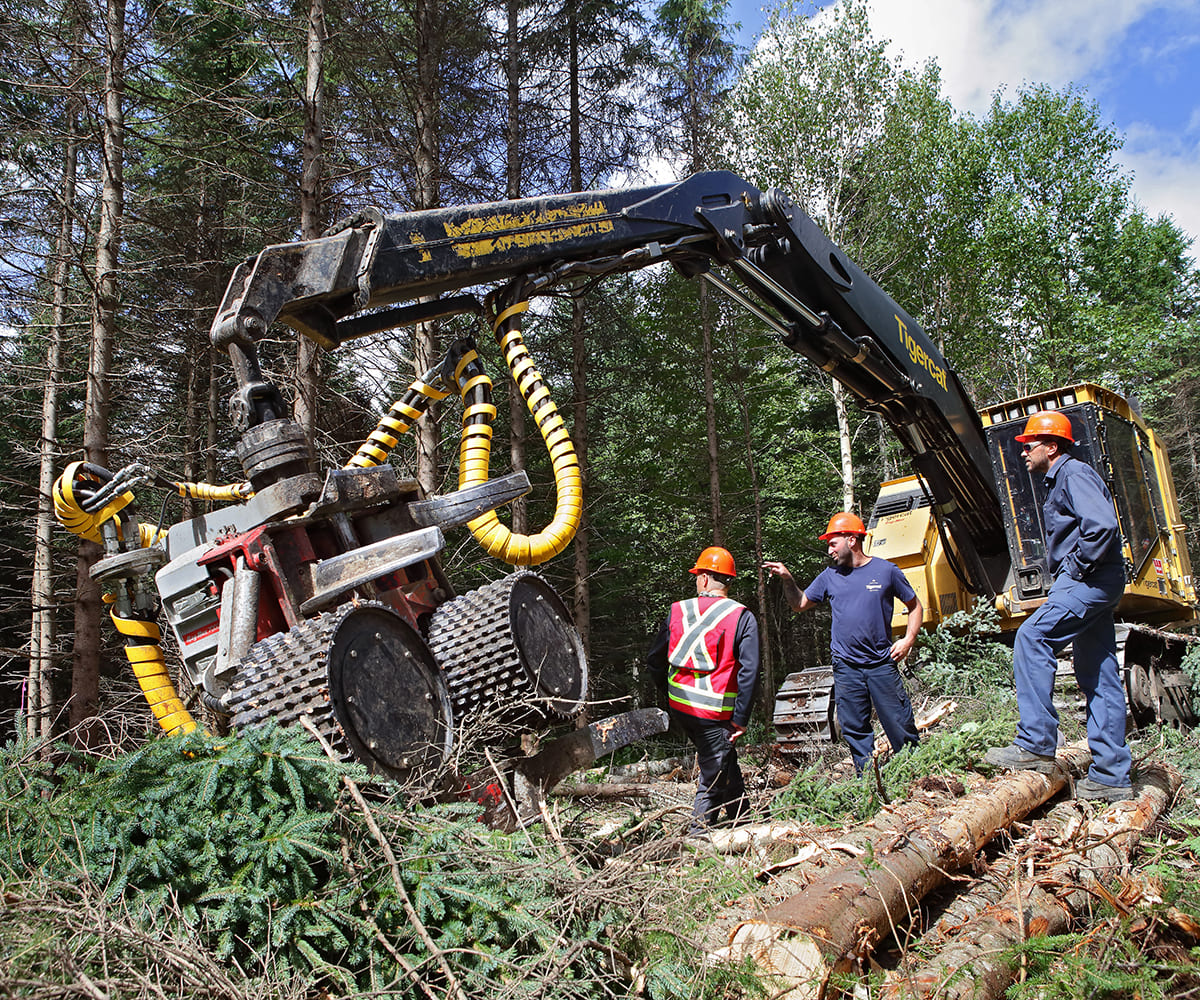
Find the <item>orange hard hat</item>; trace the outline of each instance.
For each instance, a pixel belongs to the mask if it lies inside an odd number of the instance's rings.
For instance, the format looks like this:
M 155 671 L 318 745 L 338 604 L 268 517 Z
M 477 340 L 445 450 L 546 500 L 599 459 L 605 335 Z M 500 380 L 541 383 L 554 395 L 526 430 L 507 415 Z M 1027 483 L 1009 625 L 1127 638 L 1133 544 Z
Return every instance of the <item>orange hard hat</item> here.
M 1043 410 L 1034 413 L 1028 418 L 1023 432 L 1015 437 L 1016 441 L 1023 443 L 1035 437 L 1051 436 L 1062 439 L 1071 444 L 1075 444 L 1070 421 L 1062 412 Z
M 831 517 L 826 532 L 818 537 L 823 541 L 828 541 L 837 534 L 853 534 L 865 536 L 867 532 L 865 525 L 859 517 L 849 512 L 838 512 Z
M 695 574 L 702 572 L 709 572 L 732 577 L 736 575 L 734 559 L 730 552 L 722 547 L 710 546 L 702 551 L 696 561 L 695 566 L 688 572 Z

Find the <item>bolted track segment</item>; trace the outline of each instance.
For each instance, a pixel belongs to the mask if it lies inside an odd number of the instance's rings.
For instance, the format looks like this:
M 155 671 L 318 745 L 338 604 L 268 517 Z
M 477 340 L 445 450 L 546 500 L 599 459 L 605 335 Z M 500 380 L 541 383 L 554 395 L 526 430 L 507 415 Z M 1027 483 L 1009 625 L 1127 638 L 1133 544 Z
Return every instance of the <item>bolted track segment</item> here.
M 459 724 L 476 714 L 516 721 L 564 719 L 580 712 L 587 697 L 587 668 L 582 642 L 566 608 L 553 589 L 540 575 L 523 570 L 442 604 L 430 619 L 429 645 L 447 677 L 455 718 Z
M 839 736 L 833 698 L 833 669 L 827 666 L 819 666 L 789 674 L 778 689 L 773 714 L 773 725 L 776 739 L 784 752 L 797 753 L 818 750 L 837 740 Z
M 446 761 L 452 748 L 453 728 L 449 694 L 442 674 L 420 635 L 389 607 L 373 603 L 352 603 L 303 622 L 286 633 L 276 634 L 253 645 L 239 668 L 226 698 L 235 727 L 262 725 L 271 721 L 290 726 L 306 715 L 321 734 L 345 757 L 355 757 L 373 769 L 402 781 L 434 771 Z

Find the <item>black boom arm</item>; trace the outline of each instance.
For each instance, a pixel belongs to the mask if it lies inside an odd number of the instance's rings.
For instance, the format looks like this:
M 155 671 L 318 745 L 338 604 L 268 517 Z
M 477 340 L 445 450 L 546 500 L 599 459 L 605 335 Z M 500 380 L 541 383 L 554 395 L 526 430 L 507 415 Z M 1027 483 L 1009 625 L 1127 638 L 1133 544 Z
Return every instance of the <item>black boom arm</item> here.
M 630 271 L 667 259 L 684 275 L 702 277 L 720 287 L 774 328 L 790 348 L 815 362 L 845 386 L 865 409 L 880 413 L 900 439 L 929 490 L 938 521 L 951 540 L 965 584 L 978 593 L 994 593 L 1002 585 L 1009 558 L 981 422 L 957 378 L 919 324 L 843 254 L 785 194 L 773 189 L 763 193 L 730 172 L 699 173 L 677 184 L 580 193 L 390 215 L 371 210 L 345 220 L 320 238 L 268 247 L 236 269 L 212 327 L 212 340 L 230 355 L 239 387 L 231 406 L 240 431 L 284 416 L 279 392 L 262 378 L 255 343 L 278 320 L 329 349 L 360 336 L 456 313 L 482 311 L 479 299 L 468 291 L 525 275 L 534 294 L 570 278 Z

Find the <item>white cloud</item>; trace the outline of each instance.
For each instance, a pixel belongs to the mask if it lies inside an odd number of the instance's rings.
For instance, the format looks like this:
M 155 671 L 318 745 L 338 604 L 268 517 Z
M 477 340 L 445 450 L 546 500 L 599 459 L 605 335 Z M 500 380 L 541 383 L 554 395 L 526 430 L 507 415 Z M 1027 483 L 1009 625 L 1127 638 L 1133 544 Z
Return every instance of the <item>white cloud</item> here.
M 871 20 L 874 36 L 892 41 L 892 51 L 914 67 L 934 58 L 941 69 L 944 91 L 958 110 L 981 115 L 988 109 L 992 95 L 1001 88 L 1011 97 L 1024 83 L 1045 83 L 1058 89 L 1072 83 L 1084 86 L 1092 97 L 1104 91 L 1115 67 L 1127 68 L 1130 61 L 1161 79 L 1171 79 L 1173 52 L 1185 59 L 1195 36 L 1182 25 L 1195 25 L 1195 0 L 985 0 L 872 0 Z M 1135 122 L 1116 123 L 1127 138 L 1119 162 L 1134 174 L 1134 195 L 1151 215 L 1169 214 L 1188 234 L 1200 236 L 1200 149 L 1194 139 L 1200 130 L 1200 107 L 1196 110 L 1187 129 L 1192 140 Z M 1135 45 L 1129 34 L 1144 18 L 1158 30 Z M 1109 115 L 1101 102 L 1101 116 Z
M 1138 123 L 1126 130 L 1126 145 L 1119 155 L 1120 162 L 1134 175 L 1133 193 L 1150 216 L 1169 215 L 1190 237 L 1200 236 L 1200 144 L 1196 140 L 1194 128 L 1190 136 L 1166 135 L 1159 129 Z M 1194 242 L 1190 251 L 1194 259 L 1200 256 L 1200 242 Z

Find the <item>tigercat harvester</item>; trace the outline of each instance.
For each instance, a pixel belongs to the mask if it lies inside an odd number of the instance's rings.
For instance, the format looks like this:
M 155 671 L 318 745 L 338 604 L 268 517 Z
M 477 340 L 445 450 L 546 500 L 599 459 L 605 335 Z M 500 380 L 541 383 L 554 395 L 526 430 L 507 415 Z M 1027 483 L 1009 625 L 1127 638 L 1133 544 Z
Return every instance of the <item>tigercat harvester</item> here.
M 582 478 L 570 437 L 520 333 L 533 298 L 662 262 L 708 282 L 750 310 L 790 348 L 837 378 L 864 409 L 880 414 L 908 454 L 938 528 L 936 536 L 966 594 L 1008 594 L 1011 563 L 1007 519 L 979 415 L 921 325 L 853 263 L 783 191 L 759 189 L 729 172 L 707 172 L 673 184 L 569 194 L 395 214 L 367 207 L 316 238 L 269 246 L 235 269 L 211 326 L 211 343 L 229 356 L 235 384 L 228 407 L 245 481 L 225 486 L 174 482 L 135 462 L 114 472 L 82 461 L 68 467 L 54 486 L 56 514 L 66 527 L 104 547 L 93 573 L 111 595 L 112 616 L 151 709 L 165 732 L 184 732 L 197 726 L 171 681 L 158 620 L 162 615 L 199 703 L 236 725 L 307 723 L 337 750 L 397 779 L 454 771 L 466 724 L 476 719 L 470 738 L 488 744 L 491 732 L 577 719 L 587 702 L 587 659 L 565 606 L 545 580 L 528 569 L 560 554 L 571 542 L 583 509 Z M 465 313 L 485 322 L 548 448 L 557 500 L 552 521 L 530 536 L 508 530 L 496 511 L 530 489 L 524 472 L 491 477 L 492 384 L 472 338 L 456 339 L 381 417 L 375 430 L 341 468 L 312 469 L 307 442 L 277 386 L 265 378 L 257 349 L 272 327 L 285 326 L 330 351 L 350 340 Z M 506 824 L 537 815 L 536 792 L 633 738 L 663 730 L 665 713 L 648 709 L 594 722 L 559 739 L 534 756 L 493 754 L 490 771 L 451 782 L 457 791 L 484 798 Z M 462 412 L 457 490 L 433 497 L 397 474 L 388 456 L 433 401 Z M 459 595 L 441 565 L 446 529 L 465 525 L 496 564 L 518 569 L 473 592 Z M 149 485 L 228 505 L 162 530 L 136 517 L 133 489 Z
M 1081 384 L 1021 398 L 982 409 L 981 420 L 1000 502 L 1012 567 L 1004 587 L 995 594 L 975 595 L 966 587 L 943 540 L 928 493 L 916 475 L 883 483 L 867 524 L 865 551 L 900 566 L 925 608 L 925 626 L 933 627 L 985 600 L 994 604 L 1002 633 L 1011 633 L 1045 601 L 1052 582 L 1047 566 L 1042 506 L 1046 493 L 1043 477 L 1029 474 L 1017 440 L 1029 415 L 1040 410 L 1058 410 L 1070 419 L 1075 443 L 1070 454 L 1098 469 L 1112 493 L 1121 535 L 1128 583 L 1116 612 L 1119 650 L 1130 712 L 1136 724 L 1164 723 L 1179 727 L 1195 725 L 1189 678 L 1179 666 L 1192 638 L 1174 630 L 1197 622 L 1196 593 L 1167 452 L 1155 434 L 1123 396 L 1093 384 Z M 829 737 L 835 730 L 831 693 L 832 671 L 825 666 L 790 673 L 780 688 L 776 706 L 776 726 L 784 747 L 809 746 L 814 731 Z M 893 632 L 902 635 L 908 622 L 903 608 L 893 615 Z M 1060 672 L 1069 686 L 1070 660 L 1064 658 Z

